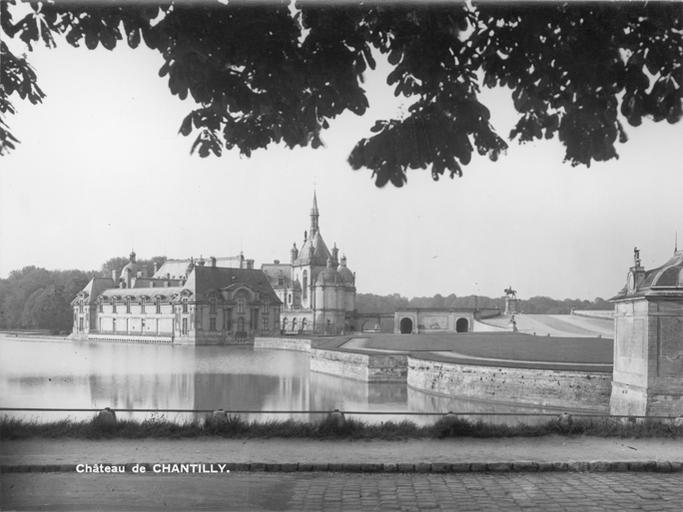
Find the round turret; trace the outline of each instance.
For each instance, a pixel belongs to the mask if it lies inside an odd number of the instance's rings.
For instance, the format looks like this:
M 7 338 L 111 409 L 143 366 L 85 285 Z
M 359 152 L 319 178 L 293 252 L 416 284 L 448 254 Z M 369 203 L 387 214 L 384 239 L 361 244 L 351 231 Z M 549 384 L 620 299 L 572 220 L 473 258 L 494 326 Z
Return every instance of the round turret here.
M 140 268 L 136 261 L 136 255 L 134 251 L 132 251 L 129 256 L 129 262 L 122 268 L 119 279 L 126 283 L 126 287 L 130 287 L 132 279 L 135 279 Z
M 347 260 L 345 255 L 342 255 L 339 267 L 338 266 L 337 270 L 341 279 L 344 284 L 348 284 L 353 285 L 354 283 L 354 275 L 347 266 Z
M 328 257 L 327 261 L 327 265 L 325 269 L 320 272 L 316 280 L 316 285 L 342 284 L 342 281 L 340 275 L 334 267 L 331 257 Z

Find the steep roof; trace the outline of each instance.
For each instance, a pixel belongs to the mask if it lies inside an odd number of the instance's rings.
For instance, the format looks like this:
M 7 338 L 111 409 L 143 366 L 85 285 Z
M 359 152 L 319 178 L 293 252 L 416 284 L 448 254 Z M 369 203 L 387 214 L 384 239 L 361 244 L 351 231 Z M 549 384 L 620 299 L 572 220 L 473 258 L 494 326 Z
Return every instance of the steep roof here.
M 318 230 L 313 235 L 308 238 L 303 244 L 298 254 L 298 258 L 295 260 L 294 265 L 303 265 L 326 266 L 328 258 L 331 258 L 331 254 Z M 313 247 L 313 257 L 310 256 L 310 248 Z
M 190 259 L 184 260 L 174 259 L 170 259 L 165 261 L 153 276 L 153 278 L 163 278 L 167 275 L 169 275 L 173 278 L 175 278 L 187 275 L 190 265 Z
M 187 281 L 186 287 L 193 288 L 197 296 L 199 296 L 211 290 L 224 288 L 234 285 L 242 284 L 268 298 L 272 301 L 278 303 L 280 302 L 271 285 L 265 273 L 260 270 L 216 267 L 206 266 L 200 267 L 196 266 Z
M 72 305 L 80 296 L 85 295 L 85 302 L 89 303 L 94 301 L 103 291 L 114 286 L 114 283 L 112 279 L 108 277 L 93 277 L 83 289 L 74 299 Z
M 273 263 L 271 264 L 262 264 L 261 269 L 267 277 L 270 283 L 273 288 L 283 287 L 292 288 L 291 273 L 291 264 Z

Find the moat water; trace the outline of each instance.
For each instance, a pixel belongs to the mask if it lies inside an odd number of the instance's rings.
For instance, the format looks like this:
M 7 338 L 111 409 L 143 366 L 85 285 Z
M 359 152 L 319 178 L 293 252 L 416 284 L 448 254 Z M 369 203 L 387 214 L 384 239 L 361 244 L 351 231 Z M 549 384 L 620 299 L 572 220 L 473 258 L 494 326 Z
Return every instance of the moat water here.
M 65 408 L 81 409 L 110 407 L 114 409 L 168 409 L 276 411 L 344 410 L 349 411 L 432 412 L 463 411 L 498 413 L 551 411 L 431 395 L 408 387 L 404 384 L 367 383 L 309 371 L 308 353 L 272 350 L 255 350 L 250 347 L 203 347 L 58 341 L 7 337 L 0 334 L 0 407 Z M 43 421 L 68 418 L 81 419 L 93 417 L 91 412 L 31 412 L 1 411 L 0 415 Z M 367 422 L 412 420 L 417 423 L 432 423 L 434 416 L 405 416 L 398 414 L 361 416 Z M 294 419 L 315 420 L 321 415 L 303 414 L 269 414 L 244 414 L 250 420 Z M 541 419 L 501 416 L 492 416 L 486 420 L 498 423 L 535 422 Z M 194 415 L 181 413 L 164 413 L 154 415 L 176 421 L 192 419 Z M 142 419 L 152 417 L 151 413 L 117 412 L 118 417 Z

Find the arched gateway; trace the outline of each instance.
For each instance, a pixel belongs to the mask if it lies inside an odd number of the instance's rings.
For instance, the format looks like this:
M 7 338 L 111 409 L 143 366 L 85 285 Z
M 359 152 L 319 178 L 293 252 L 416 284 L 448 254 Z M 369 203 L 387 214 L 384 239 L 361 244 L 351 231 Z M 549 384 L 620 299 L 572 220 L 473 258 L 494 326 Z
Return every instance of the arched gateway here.
M 459 318 L 456 323 L 456 332 L 459 333 L 468 332 L 469 328 L 468 320 L 465 318 Z
M 413 331 L 413 324 L 412 319 L 406 317 L 400 320 L 400 330 L 401 334 L 411 334 Z

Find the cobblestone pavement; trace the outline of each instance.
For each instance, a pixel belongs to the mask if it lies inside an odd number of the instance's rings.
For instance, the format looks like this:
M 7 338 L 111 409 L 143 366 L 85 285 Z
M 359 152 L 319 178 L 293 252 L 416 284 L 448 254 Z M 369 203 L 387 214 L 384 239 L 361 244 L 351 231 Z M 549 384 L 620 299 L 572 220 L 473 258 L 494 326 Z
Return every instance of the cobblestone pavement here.
M 416 510 L 503 511 L 531 510 L 554 511 L 681 511 L 683 500 L 683 473 L 561 473 L 395 474 L 323 473 L 234 473 L 224 475 L 164 476 L 45 474 L 0 474 L 0 509 L 5 510 L 293 510 L 327 511 L 354 510 L 412 511 Z

